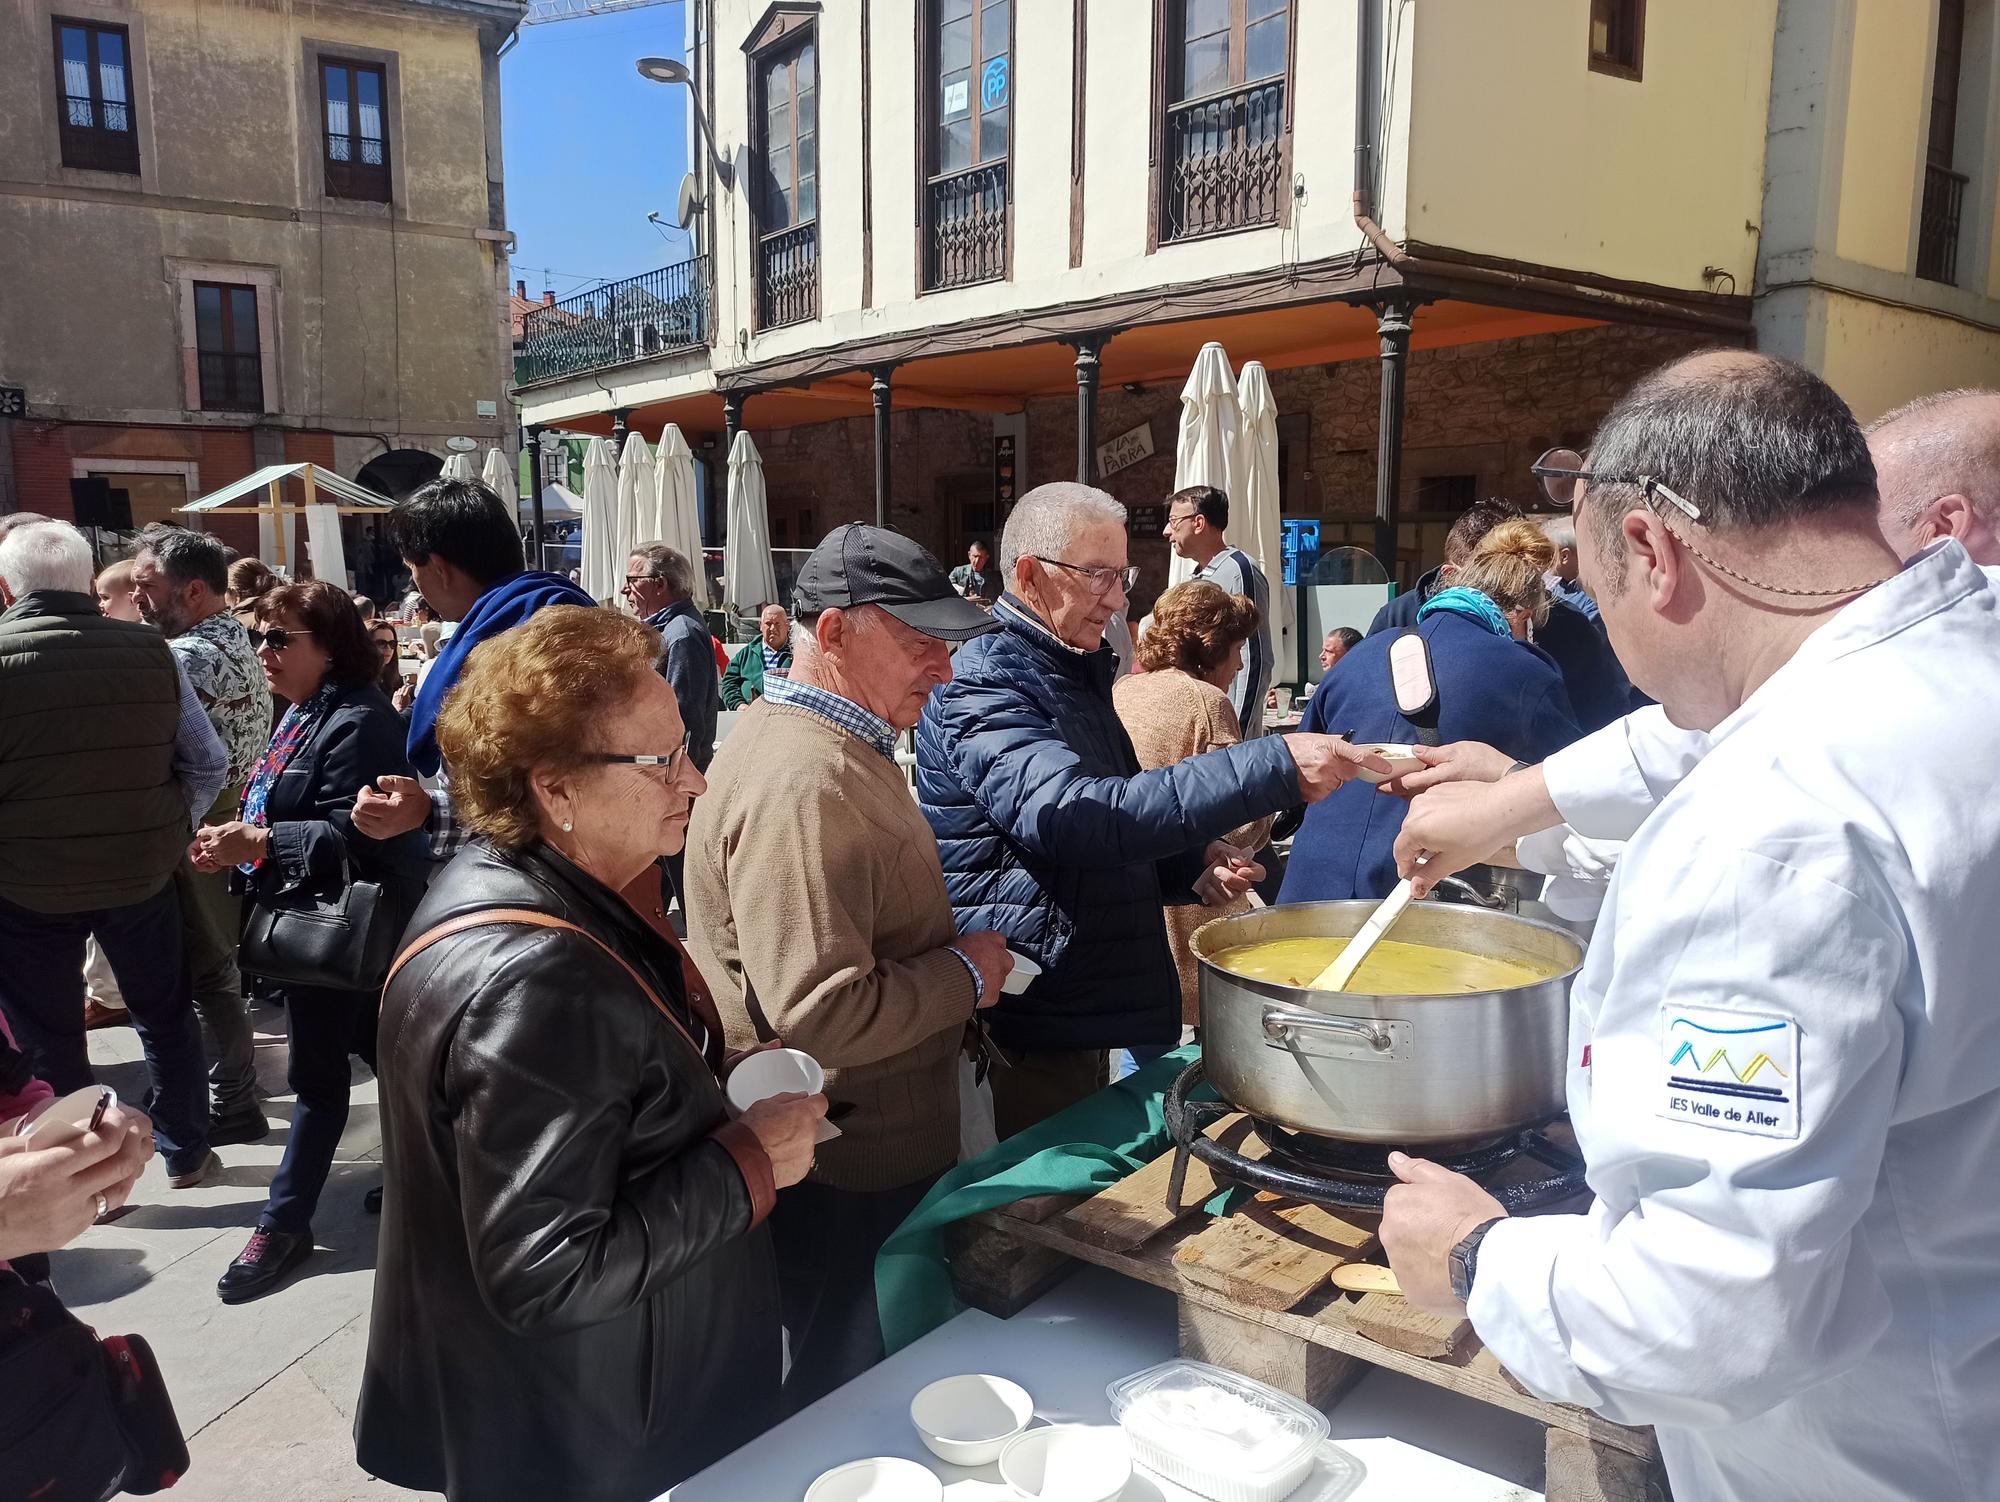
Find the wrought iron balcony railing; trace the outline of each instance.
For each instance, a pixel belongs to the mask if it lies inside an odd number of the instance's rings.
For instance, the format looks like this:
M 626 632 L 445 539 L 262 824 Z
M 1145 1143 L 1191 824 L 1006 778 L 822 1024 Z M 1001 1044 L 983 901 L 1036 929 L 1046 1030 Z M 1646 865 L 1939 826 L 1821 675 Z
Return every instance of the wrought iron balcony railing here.
M 1170 242 L 1277 222 L 1283 187 L 1284 78 L 1279 77 L 1172 107 L 1167 114 L 1161 238 Z
M 772 328 L 816 319 L 819 311 L 819 275 L 817 221 L 812 221 L 760 237 L 758 271 L 759 319 L 761 327 Z
M 1916 274 L 1919 278 L 1955 285 L 1963 198 L 1969 179 L 1966 175 L 1935 164 L 1927 166 L 1921 212 Z
M 529 311 L 523 318 L 522 350 L 517 360 L 517 380 L 525 385 L 707 344 L 711 327 L 711 295 L 708 256 L 697 256 L 681 263 L 616 282 Z
M 931 180 L 928 186 L 928 227 L 926 288 L 936 290 L 1002 279 L 1007 275 L 1007 162 L 1003 160 Z

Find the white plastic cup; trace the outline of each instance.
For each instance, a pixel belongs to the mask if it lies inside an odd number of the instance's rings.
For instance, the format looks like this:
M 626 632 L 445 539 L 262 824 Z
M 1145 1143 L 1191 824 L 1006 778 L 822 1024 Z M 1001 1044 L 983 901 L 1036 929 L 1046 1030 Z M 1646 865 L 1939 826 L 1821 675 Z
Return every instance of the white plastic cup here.
M 1001 989 L 1006 994 L 1018 995 L 1026 991 L 1033 981 L 1042 974 L 1042 967 L 1034 960 L 1010 948 L 1008 952 L 1014 966 L 1003 981 Z
M 780 1048 L 755 1052 L 741 1060 L 730 1072 L 726 1084 L 726 1099 L 735 1112 L 740 1114 L 758 1101 L 786 1093 L 820 1094 L 826 1085 L 823 1067 L 808 1054 L 796 1049 Z
M 1273 689 L 1276 700 L 1276 714 L 1278 718 L 1282 718 L 1289 714 L 1293 700 L 1293 690 L 1285 686 L 1280 686 Z

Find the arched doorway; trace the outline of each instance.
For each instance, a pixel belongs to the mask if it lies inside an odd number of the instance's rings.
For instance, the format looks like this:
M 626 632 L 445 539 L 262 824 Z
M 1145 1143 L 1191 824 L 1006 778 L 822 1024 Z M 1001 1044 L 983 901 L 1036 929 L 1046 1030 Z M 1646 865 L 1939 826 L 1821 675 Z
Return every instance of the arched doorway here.
M 408 586 L 408 575 L 388 538 L 382 517 L 343 516 L 343 538 L 357 588 L 387 610 Z M 360 485 L 398 502 L 440 474 L 444 462 L 439 456 L 422 450 L 391 449 L 370 460 L 354 477 Z
M 354 477 L 358 483 L 395 501 L 401 501 L 417 488 L 440 475 L 444 461 L 437 455 L 420 450 L 392 449 L 371 459 Z

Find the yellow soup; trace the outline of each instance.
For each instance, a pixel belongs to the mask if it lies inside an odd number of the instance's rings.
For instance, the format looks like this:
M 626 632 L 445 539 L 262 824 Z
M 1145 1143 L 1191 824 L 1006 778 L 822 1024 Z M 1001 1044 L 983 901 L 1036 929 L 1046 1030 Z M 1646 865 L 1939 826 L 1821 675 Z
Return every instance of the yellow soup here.
M 1346 988 L 1348 992 L 1383 995 L 1446 995 L 1501 990 L 1530 985 L 1559 973 L 1555 967 L 1543 968 L 1436 946 L 1385 939 L 1377 943 Z M 1349 938 L 1314 937 L 1267 941 L 1223 950 L 1211 958 L 1219 967 L 1247 978 L 1305 988 L 1348 946 Z

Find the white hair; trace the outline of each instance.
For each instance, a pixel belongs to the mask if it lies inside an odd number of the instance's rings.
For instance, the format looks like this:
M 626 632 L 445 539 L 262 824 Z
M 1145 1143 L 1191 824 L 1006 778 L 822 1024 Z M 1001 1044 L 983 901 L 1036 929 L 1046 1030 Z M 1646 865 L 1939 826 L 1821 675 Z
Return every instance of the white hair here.
M 792 628 L 791 635 L 795 660 L 806 670 L 816 667 L 821 654 L 815 631 L 818 615 L 804 618 L 789 613 Z M 853 636 L 879 629 L 889 613 L 872 603 L 847 607 L 826 607 L 838 612 L 844 621 L 846 635 Z
M 1033 488 L 1018 500 L 1006 523 L 1000 548 L 1000 567 L 1004 579 L 1011 581 L 1020 558 L 1038 556 L 1067 561 L 1066 552 L 1081 526 L 1096 523 L 1126 528 L 1128 516 L 1125 506 L 1103 490 L 1077 482 L 1053 482 Z
M 0 541 L 0 579 L 15 598 L 37 591 L 91 592 L 95 565 L 89 543 L 75 527 L 61 521 L 48 521 L 10 529 Z
M 1541 530 L 1551 543 L 1559 549 L 1577 550 L 1577 536 L 1573 518 L 1567 515 L 1548 515 L 1535 518 Z

